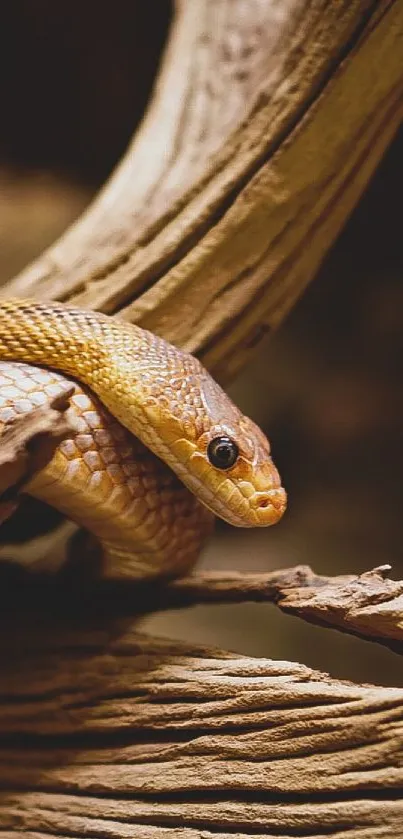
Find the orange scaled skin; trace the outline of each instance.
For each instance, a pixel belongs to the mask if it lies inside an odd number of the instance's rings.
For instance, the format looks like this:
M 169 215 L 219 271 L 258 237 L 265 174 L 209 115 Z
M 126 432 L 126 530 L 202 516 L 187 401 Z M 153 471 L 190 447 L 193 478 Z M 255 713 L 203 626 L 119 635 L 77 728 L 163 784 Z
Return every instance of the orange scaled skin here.
M 153 455 L 106 411 L 95 397 L 76 383 L 54 372 L 19 363 L 0 362 L 0 433 L 5 424 L 47 402 L 64 387 L 75 386 L 75 392 L 70 401 L 70 417 L 78 430 L 60 444 L 52 460 L 25 488 L 28 493 L 52 505 L 97 536 L 104 548 L 103 573 L 109 576 L 147 577 L 161 574 L 169 576 L 184 572 L 196 561 L 203 543 L 211 528 L 213 518 L 207 510 L 163 462 Z

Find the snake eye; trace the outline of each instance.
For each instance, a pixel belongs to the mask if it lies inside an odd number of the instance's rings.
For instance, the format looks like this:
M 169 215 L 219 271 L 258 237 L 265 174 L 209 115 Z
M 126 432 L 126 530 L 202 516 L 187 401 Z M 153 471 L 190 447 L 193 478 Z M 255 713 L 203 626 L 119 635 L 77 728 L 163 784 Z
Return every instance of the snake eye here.
M 231 468 L 237 460 L 239 452 L 238 447 L 235 442 L 226 436 L 221 436 L 213 439 L 209 444 L 207 450 L 208 457 L 212 465 L 219 469 L 225 470 Z

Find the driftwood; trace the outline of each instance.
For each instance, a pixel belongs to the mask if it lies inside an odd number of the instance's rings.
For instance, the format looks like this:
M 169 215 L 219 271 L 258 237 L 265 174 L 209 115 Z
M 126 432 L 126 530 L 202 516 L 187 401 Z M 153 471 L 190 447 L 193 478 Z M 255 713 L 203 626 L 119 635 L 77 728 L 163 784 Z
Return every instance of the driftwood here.
M 188 839 L 237 836 L 368 838 L 402 836 L 403 812 L 403 690 L 337 682 L 300 664 L 262 660 L 159 641 L 103 623 L 91 628 L 57 628 L 57 620 L 37 631 L 23 629 L 19 619 L 16 635 L 2 635 L 0 734 L 3 744 L 0 756 L 0 831 L 10 836 L 41 836 L 164 837 L 182 836 Z
M 333 628 L 384 644 L 403 654 L 403 583 L 389 579 L 390 566 L 385 565 L 359 575 L 346 575 L 333 578 L 317 575 L 308 567 L 304 566 L 272 572 L 254 574 L 211 572 L 196 574 L 173 581 L 160 589 L 153 587 L 140 595 L 127 589 L 121 593 L 118 602 L 124 609 L 124 603 L 137 610 L 154 611 L 158 609 L 182 608 L 202 603 L 272 602 L 284 612 L 325 627 Z
M 403 582 L 389 579 L 390 566 L 382 566 L 359 575 L 343 575 L 328 577 L 315 574 L 309 566 L 298 566 L 277 571 L 256 573 L 226 572 L 211 572 L 197 573 L 161 584 L 124 581 L 107 581 L 94 578 L 85 581 L 79 571 L 68 577 L 69 595 L 67 599 L 67 612 L 73 610 L 75 615 L 102 612 L 110 617 L 137 616 L 163 610 L 187 608 L 194 605 L 209 603 L 220 604 L 249 602 L 274 604 L 284 612 L 321 626 L 335 629 L 382 644 L 402 654 L 403 650 Z M 62 589 L 58 578 L 41 577 L 36 573 L 34 578 L 28 577 L 17 578 L 17 591 L 21 602 L 22 595 L 21 582 L 24 581 L 26 597 L 25 608 L 31 610 L 31 601 L 47 610 L 51 601 L 59 614 L 66 608 L 65 600 L 67 579 L 64 573 Z M 0 603 L 3 613 L 7 607 L 0 596 Z M 81 567 L 76 558 L 75 569 Z M 86 561 L 83 555 L 81 565 Z
M 388 579 L 386 567 L 356 577 L 320 578 L 307 569 L 291 569 L 272 575 L 200 575 L 148 591 L 38 577 L 26 573 L 2 577 L 0 652 L 0 834 L 5 837 L 134 837 L 151 839 L 265 836 L 368 839 L 403 836 L 403 690 L 343 683 L 298 664 L 253 659 L 156 640 L 135 632 L 134 623 L 144 611 L 207 601 L 269 600 L 299 617 L 387 644 L 398 653 L 402 647 L 402 584 Z M 264 335 L 280 323 L 312 277 L 358 199 L 401 120 L 403 81 L 403 0 L 283 0 L 202 0 L 180 3 L 158 84 L 144 124 L 117 170 L 89 211 L 53 248 L 5 288 L 5 293 L 59 299 L 121 314 L 198 353 L 217 377 L 228 382 L 249 358 Z
M 402 119 L 403 0 L 312 0 L 231 0 L 199 0 L 180 3 L 153 100 L 142 126 L 112 179 L 82 219 L 28 270 L 7 285 L 6 293 L 72 302 L 111 312 L 116 312 L 199 354 L 216 377 L 228 381 L 245 363 L 266 333 L 279 324 L 311 279 L 362 192 Z

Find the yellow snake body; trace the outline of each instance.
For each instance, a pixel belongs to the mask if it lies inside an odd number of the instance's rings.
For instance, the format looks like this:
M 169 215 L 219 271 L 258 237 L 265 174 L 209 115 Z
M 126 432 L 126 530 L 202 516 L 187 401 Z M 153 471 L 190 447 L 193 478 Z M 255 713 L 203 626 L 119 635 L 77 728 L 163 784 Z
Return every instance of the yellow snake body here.
M 196 359 L 149 332 L 106 315 L 56 304 L 19 300 L 1 300 L 0 305 L 0 423 L 10 422 L 17 414 L 31 409 L 63 384 L 72 385 L 64 376 L 74 377 L 76 391 L 70 406 L 78 424 L 77 435 L 61 444 L 51 463 L 32 481 L 27 490 L 53 504 L 97 535 L 109 557 L 119 560 L 130 574 L 176 573 L 194 561 L 211 519 L 205 507 L 237 526 L 269 525 L 277 521 L 285 511 L 286 497 L 270 455 L 269 443 L 258 427 L 237 408 Z M 223 456 L 232 458 L 236 460 L 222 464 Z

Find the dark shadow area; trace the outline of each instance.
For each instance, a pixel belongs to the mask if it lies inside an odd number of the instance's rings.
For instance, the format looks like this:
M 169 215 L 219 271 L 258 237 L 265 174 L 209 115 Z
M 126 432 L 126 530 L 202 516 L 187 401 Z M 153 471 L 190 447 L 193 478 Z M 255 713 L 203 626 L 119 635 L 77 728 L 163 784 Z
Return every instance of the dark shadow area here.
M 172 12 L 172 3 L 167 0 L 150 0 L 146 3 L 129 0 L 117 0 L 112 4 L 93 1 L 61 0 L 55 4 L 52 0 L 16 0 L 2 6 L 0 34 L 0 100 L 2 104 L 0 139 L 0 158 L 4 164 L 39 169 L 44 168 L 62 172 L 90 185 L 97 185 L 104 180 L 124 151 L 131 135 L 142 116 L 148 100 L 165 41 Z

